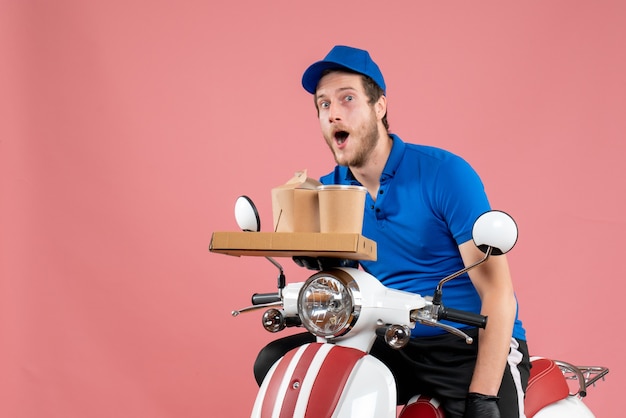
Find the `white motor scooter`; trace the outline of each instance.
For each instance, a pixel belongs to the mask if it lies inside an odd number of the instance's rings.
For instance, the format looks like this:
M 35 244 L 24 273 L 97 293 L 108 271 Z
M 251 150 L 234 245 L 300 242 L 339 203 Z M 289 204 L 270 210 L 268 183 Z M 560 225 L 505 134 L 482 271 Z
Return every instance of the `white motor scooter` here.
M 478 218 L 473 229 L 473 241 L 485 254 L 483 258 L 470 266 L 441 280 L 432 298 L 384 287 L 376 278 L 361 270 L 353 268 L 339 268 L 316 272 L 304 282 L 287 284 L 282 268 L 272 257 L 266 257 L 279 269 L 278 292 L 252 295 L 252 306 L 233 312 L 233 317 L 250 310 L 267 308 L 262 319 L 263 327 L 270 332 L 277 332 L 291 326 L 302 326 L 317 337 L 317 342 L 304 345 L 289 352 L 272 366 L 265 378 L 256 397 L 251 417 L 359 417 L 444 418 L 444 413 L 437 400 L 417 395 L 397 414 L 395 381 L 389 369 L 376 358 L 368 354 L 377 336 L 382 336 L 389 346 L 400 349 L 409 342 L 412 328 L 418 323 L 442 328 L 472 343 L 472 338 L 459 329 L 440 322 L 444 319 L 456 323 L 484 328 L 488 319 L 481 315 L 444 307 L 441 302 L 444 284 L 483 263 L 490 257 L 506 253 L 516 244 L 517 228 L 512 218 L 503 212 L 491 210 Z M 577 367 L 564 362 L 534 356 L 525 401 L 526 418 L 545 418 L 561 417 L 580 418 L 595 416 L 581 400 L 587 393 L 587 388 L 609 372 L 605 367 Z M 235 211 L 238 224 L 244 231 L 260 231 L 259 215 L 251 200 L 243 196 L 237 200 Z M 572 390 L 569 382 L 577 382 L 578 387 Z

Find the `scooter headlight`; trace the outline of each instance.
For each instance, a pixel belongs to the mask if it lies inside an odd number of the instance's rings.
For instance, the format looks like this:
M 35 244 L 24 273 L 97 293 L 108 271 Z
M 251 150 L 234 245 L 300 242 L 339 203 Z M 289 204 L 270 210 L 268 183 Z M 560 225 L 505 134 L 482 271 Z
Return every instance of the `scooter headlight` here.
M 318 273 L 310 277 L 301 288 L 298 299 L 298 310 L 300 314 L 302 323 L 308 331 L 317 336 L 327 338 L 338 337 L 347 333 L 353 327 L 357 320 L 361 309 L 361 299 L 358 285 L 352 276 L 344 270 L 333 270 Z

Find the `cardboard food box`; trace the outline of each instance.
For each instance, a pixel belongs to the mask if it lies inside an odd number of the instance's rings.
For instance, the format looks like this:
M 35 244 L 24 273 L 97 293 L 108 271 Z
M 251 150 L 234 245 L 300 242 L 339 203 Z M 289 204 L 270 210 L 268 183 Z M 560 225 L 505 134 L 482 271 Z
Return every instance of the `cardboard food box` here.
M 211 252 L 237 256 L 257 256 L 280 257 L 306 256 L 317 257 L 333 257 L 360 260 L 370 260 L 375 261 L 377 257 L 377 249 L 376 242 L 359 234 L 351 233 L 300 233 L 278 232 L 213 232 L 209 249 Z
M 302 170 L 296 172 L 293 178 L 282 185 L 272 189 L 272 203 L 274 232 L 320 232 L 318 195 L 317 188 L 321 183 L 317 180 L 307 177 L 307 170 Z

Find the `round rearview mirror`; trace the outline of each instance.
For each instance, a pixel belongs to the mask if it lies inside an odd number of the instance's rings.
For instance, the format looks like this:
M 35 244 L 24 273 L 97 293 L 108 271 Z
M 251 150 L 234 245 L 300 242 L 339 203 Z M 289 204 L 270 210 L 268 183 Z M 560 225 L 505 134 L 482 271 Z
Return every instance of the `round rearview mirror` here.
M 257 210 L 254 204 L 250 198 L 246 196 L 239 196 L 235 205 L 235 216 L 238 226 L 244 231 L 260 232 L 260 218 Z
M 492 255 L 498 255 L 505 254 L 513 248 L 516 243 L 518 236 L 518 229 L 516 224 L 512 217 L 503 211 L 492 210 L 481 215 L 474 224 L 472 234 L 475 245 L 485 253 L 488 247 L 492 247 Z

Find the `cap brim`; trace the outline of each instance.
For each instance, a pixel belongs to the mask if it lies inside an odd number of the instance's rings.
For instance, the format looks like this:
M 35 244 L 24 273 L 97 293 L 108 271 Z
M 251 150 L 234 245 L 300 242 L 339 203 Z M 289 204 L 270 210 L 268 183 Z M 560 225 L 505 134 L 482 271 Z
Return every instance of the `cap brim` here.
M 315 94 L 318 84 L 321 78 L 324 71 L 332 69 L 342 69 L 346 70 L 355 71 L 354 70 L 344 65 L 340 64 L 330 61 L 318 61 L 307 68 L 303 75 L 302 80 L 302 84 L 305 90 L 311 94 Z

